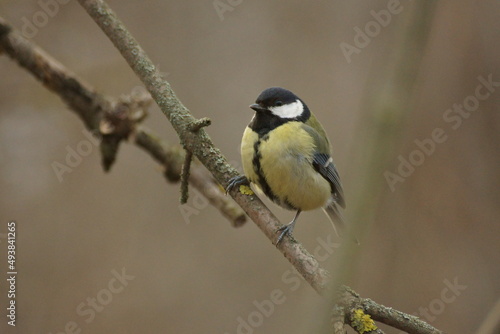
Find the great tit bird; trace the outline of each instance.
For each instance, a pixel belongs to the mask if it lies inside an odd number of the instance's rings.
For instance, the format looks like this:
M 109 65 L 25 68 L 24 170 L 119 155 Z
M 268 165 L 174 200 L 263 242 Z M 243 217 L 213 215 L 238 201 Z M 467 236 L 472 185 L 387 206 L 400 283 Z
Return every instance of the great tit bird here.
M 239 176 L 231 179 L 227 188 L 227 192 L 239 185 L 252 183 L 262 190 L 271 200 L 284 208 L 297 211 L 292 221 L 278 230 L 279 234 L 276 245 L 280 242 L 286 234 L 290 236 L 301 212 L 322 207 L 332 221 L 343 228 L 344 222 L 340 209 L 345 207 L 345 200 L 339 175 L 331 157 L 329 141 L 323 128 L 303 101 L 292 92 L 280 87 L 272 87 L 264 90 L 250 107 L 256 112 L 243 134 L 241 149 L 242 162 L 245 176 Z

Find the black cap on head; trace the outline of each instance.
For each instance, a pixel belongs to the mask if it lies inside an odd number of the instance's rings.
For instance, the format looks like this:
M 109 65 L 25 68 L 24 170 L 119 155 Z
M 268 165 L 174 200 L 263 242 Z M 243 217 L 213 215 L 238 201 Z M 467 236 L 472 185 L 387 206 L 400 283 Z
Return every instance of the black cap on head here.
M 292 103 L 299 99 L 295 94 L 288 90 L 280 87 L 271 87 L 266 89 L 260 94 L 256 100 L 256 103 L 265 108 Z
M 279 87 L 272 87 L 264 90 L 258 97 L 255 104 L 250 105 L 250 108 L 256 111 L 255 116 L 249 126 L 253 130 L 261 136 L 265 135 L 270 131 L 288 122 L 293 121 L 305 122 L 310 118 L 311 114 L 308 108 L 302 100 L 289 90 Z

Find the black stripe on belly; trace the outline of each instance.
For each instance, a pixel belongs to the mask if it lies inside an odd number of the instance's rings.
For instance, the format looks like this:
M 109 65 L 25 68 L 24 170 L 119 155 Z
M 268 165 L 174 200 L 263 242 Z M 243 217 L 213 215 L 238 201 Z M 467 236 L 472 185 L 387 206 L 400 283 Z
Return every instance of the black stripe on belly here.
M 269 140 L 269 135 L 265 135 L 256 141 L 254 145 L 254 156 L 252 162 L 253 167 L 254 171 L 258 178 L 258 183 L 263 192 L 273 201 L 279 203 L 277 196 L 273 193 L 266 179 L 262 170 L 261 165 L 260 159 L 262 158 L 260 151 L 260 144 L 264 141 Z

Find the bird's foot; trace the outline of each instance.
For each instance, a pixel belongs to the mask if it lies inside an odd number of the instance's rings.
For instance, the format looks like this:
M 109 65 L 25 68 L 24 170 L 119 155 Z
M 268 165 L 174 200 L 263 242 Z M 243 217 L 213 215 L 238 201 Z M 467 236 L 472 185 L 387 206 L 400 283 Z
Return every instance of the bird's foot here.
M 276 246 L 279 245 L 285 235 L 287 235 L 291 238 L 293 238 L 292 233 L 294 226 L 295 225 L 293 221 L 292 222 L 279 228 L 278 227 L 277 233 L 280 233 L 277 240 L 276 245 Z
M 226 194 L 226 195 L 235 187 L 242 185 L 249 185 L 249 183 L 248 179 L 244 176 L 240 175 L 241 176 L 236 176 L 230 179 L 227 186 L 225 190 Z

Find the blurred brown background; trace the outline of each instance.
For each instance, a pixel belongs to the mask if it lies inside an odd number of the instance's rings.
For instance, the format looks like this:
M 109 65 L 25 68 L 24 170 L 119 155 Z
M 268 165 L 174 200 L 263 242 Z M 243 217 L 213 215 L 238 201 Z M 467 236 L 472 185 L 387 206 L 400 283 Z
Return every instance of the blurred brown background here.
M 421 317 L 447 333 L 474 333 L 500 297 L 499 197 L 500 193 L 500 86 L 485 87 L 478 78 L 500 82 L 500 9 L 498 1 L 353 1 L 331 2 L 278 1 L 121 1 L 109 2 L 166 77 L 181 100 L 198 117 L 209 116 L 213 122 L 207 131 L 224 154 L 238 166 L 240 137 L 253 112 L 247 107 L 266 86 L 288 87 L 306 101 L 328 131 L 347 196 L 348 208 L 346 215 L 356 221 L 363 218 L 362 245 L 352 263 L 348 284 L 363 296 Z M 117 162 L 108 175 L 102 171 L 97 147 L 59 181 L 51 165 L 56 161 L 64 164 L 68 146 L 74 150 L 85 139 L 82 122 L 54 95 L 6 56 L 0 56 L 0 239 L 2 272 L 6 271 L 6 234 L 8 220 L 18 221 L 17 327 L 7 326 L 5 279 L 0 286 L 1 333 L 58 333 L 62 332 L 103 333 L 303 333 L 317 331 L 328 319 L 315 292 L 291 272 L 291 266 L 251 222 L 237 230 L 193 191 L 188 205 L 196 212 L 186 219 L 180 212 L 178 184 L 166 184 L 158 167 L 147 154 L 130 145 L 123 145 Z M 0 15 L 20 30 L 29 22 L 39 24 L 31 39 L 103 93 L 117 97 L 141 85 L 123 59 L 76 1 L 24 1 L 4 0 L 0 2 Z M 333 231 L 321 210 L 302 215 L 294 234 L 312 253 Z M 413 173 L 390 189 L 382 171 L 396 173 L 401 160 L 418 159 L 416 140 L 430 138 L 437 127 L 447 138 L 419 162 Z M 155 105 L 145 123 L 174 144 L 178 140 L 167 121 Z M 273 292 L 283 294 L 272 310 L 258 311 Z M 465 102 L 472 111 L 466 117 L 447 110 Z M 271 204 L 270 208 L 286 223 L 294 215 Z M 123 286 L 112 278 L 123 270 L 130 276 Z M 334 251 L 321 264 L 331 268 L 337 258 Z M 345 57 L 341 45 L 357 46 L 357 51 Z M 368 40 L 355 36 L 368 27 Z M 474 99 L 478 90 L 489 96 L 483 100 Z M 88 303 L 96 297 L 96 312 Z M 45 9 L 43 3 L 59 4 Z

